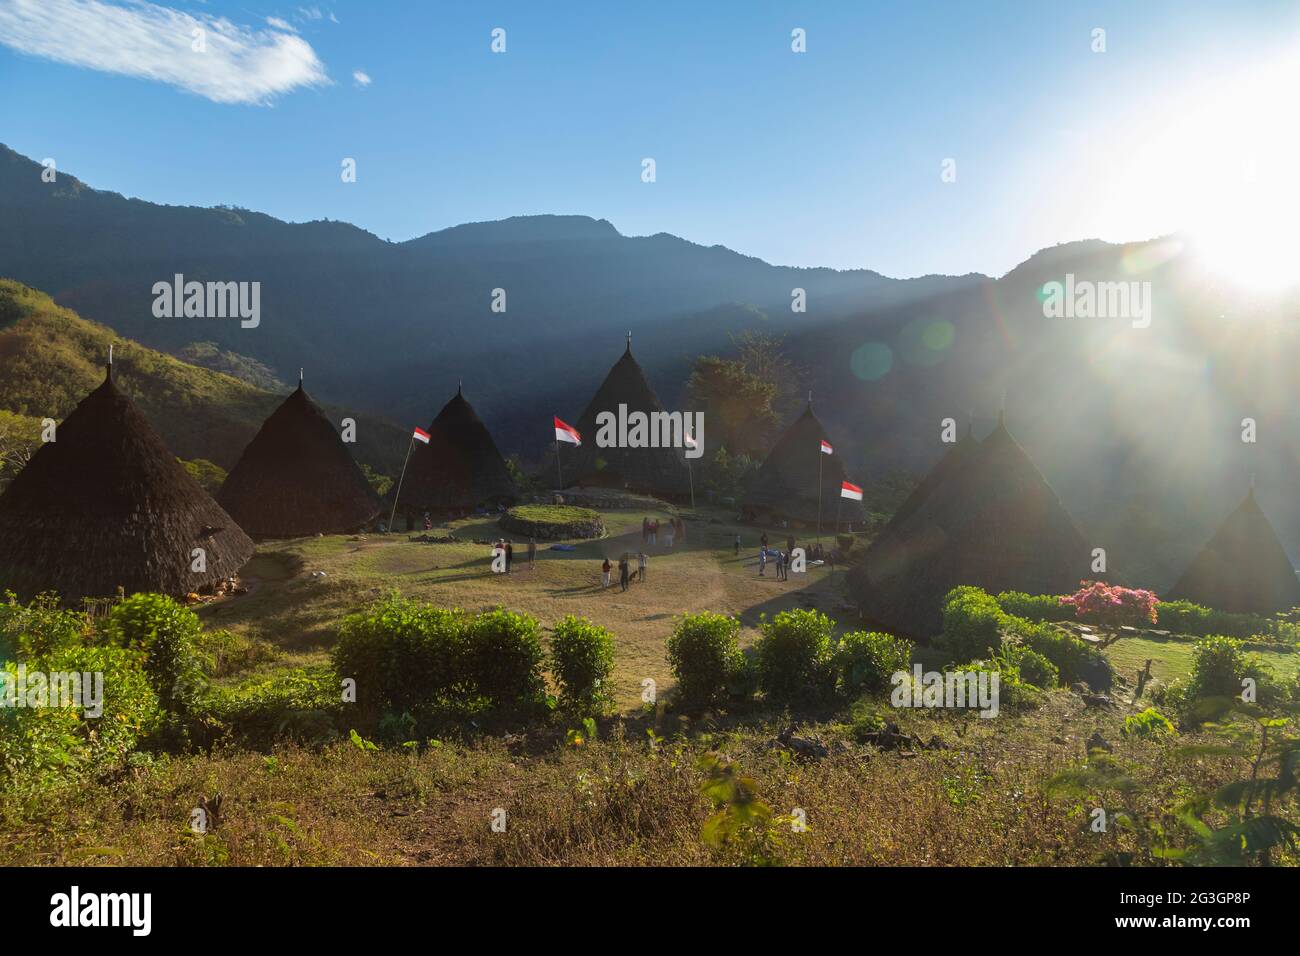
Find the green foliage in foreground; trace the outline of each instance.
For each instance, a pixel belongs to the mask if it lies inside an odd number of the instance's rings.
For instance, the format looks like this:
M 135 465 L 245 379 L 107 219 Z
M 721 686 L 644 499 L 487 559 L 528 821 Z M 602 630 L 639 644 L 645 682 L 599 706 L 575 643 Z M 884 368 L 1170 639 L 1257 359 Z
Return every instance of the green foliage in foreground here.
M 667 660 L 677 683 L 678 699 L 686 709 L 701 709 L 724 699 L 734 679 L 744 665 L 744 659 L 739 647 L 740 622 L 737 618 L 705 612 L 684 616 L 678 620 L 667 643 Z
M 769 701 L 779 704 L 816 699 L 833 686 L 834 678 L 831 662 L 833 623 L 826 615 L 814 610 L 797 609 L 782 612 L 760 624 L 761 636 L 756 646 L 760 686 Z
M 585 618 L 568 615 L 554 627 L 551 642 L 551 670 L 562 692 L 564 703 L 571 709 L 583 714 L 597 713 L 607 709 L 612 700 L 608 687 L 608 681 L 613 669 L 614 659 L 614 637 L 609 631 Z

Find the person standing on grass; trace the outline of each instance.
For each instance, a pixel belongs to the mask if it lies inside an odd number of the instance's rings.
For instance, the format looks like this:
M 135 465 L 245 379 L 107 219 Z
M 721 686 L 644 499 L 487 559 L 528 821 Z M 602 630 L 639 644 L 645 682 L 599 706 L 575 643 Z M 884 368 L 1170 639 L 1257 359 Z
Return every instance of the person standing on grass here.
M 767 560 L 767 548 L 764 546 L 760 548 L 759 565 L 759 576 L 765 576 L 765 571 Z
M 648 557 L 644 551 L 638 554 L 638 578 L 639 582 L 644 583 L 646 578 L 646 570 L 648 559 Z
M 430 513 L 425 510 L 423 517 L 423 529 L 427 532 L 432 529 L 432 522 Z
M 602 587 L 607 589 L 610 586 L 612 566 L 607 556 L 605 556 L 602 565 Z
M 787 556 L 786 552 L 778 551 L 776 555 L 776 570 L 778 580 L 784 581 L 788 580 L 788 573 Z
M 625 552 L 621 557 L 619 563 L 620 583 L 621 589 L 624 593 L 628 590 L 630 577 L 630 573 L 628 557 Z
M 657 537 L 659 524 L 657 519 L 652 519 L 650 523 L 650 532 L 649 543 L 652 545 L 657 545 Z
M 529 540 L 527 553 L 529 569 L 533 569 L 535 565 L 537 550 L 537 545 L 535 537 L 530 537 Z
M 739 534 L 736 534 L 734 540 L 734 555 L 738 557 L 741 549 L 741 539 Z
M 670 519 L 666 531 L 666 547 L 671 550 L 674 545 L 676 531 L 674 519 Z
M 511 573 L 512 567 L 513 552 L 512 541 L 506 540 L 504 548 L 505 554 L 506 572 L 507 574 Z
M 765 551 L 768 545 L 769 539 L 767 534 L 765 530 L 760 537 L 760 542 L 761 546 Z
M 795 537 L 792 534 L 787 537 L 787 553 L 792 554 L 796 547 Z

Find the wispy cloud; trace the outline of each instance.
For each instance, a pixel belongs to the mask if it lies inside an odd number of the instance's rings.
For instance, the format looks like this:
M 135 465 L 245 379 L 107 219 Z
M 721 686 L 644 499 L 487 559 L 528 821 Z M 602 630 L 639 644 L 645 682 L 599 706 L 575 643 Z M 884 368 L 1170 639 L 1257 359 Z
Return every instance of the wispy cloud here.
M 280 17 L 266 17 L 267 24 L 274 28 L 290 32 L 298 32 L 295 27 Z
M 352 75 L 355 83 L 360 87 L 366 87 L 370 85 L 373 79 L 365 72 L 361 70 L 355 70 Z
M 330 83 L 325 67 L 307 40 L 283 30 L 254 30 L 217 17 L 190 14 L 139 0 L 106 3 L 99 0 L 0 0 L 0 42 L 24 53 L 87 68 L 167 83 L 219 103 L 267 104 L 276 96 L 301 88 Z

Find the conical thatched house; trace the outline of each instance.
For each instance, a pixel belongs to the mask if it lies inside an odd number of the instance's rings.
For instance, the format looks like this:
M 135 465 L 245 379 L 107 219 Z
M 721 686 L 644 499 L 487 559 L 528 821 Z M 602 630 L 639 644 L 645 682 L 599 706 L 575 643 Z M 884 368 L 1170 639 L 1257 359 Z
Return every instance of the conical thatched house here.
M 518 490 L 488 429 L 458 387 L 458 393 L 442 408 L 428 429 L 429 443 L 416 443 L 400 493 L 399 509 L 406 513 L 429 511 L 440 513 L 469 513 L 480 505 L 509 504 L 516 498 Z
M 88 395 L 58 427 L 55 442 L 44 443 L 0 498 L 0 588 L 11 588 L 25 596 L 52 589 L 70 603 L 85 597 L 112 596 L 120 585 L 126 592 L 155 591 L 176 595 L 198 590 L 238 571 L 253 553 L 253 542 L 186 472 L 131 400 L 114 387 L 111 363 L 104 383 Z M 196 549 L 202 549 L 203 570 L 195 571 Z
M 381 503 L 341 439 L 339 432 L 305 391 L 301 381 L 297 389 L 268 417 L 222 485 L 216 501 L 254 538 L 281 538 L 351 532 L 361 528 L 381 513 Z
M 904 523 L 907 518 L 950 476 L 957 473 L 963 466 L 978 451 L 979 443 L 974 437 L 972 429 L 968 428 L 966 435 L 952 445 L 937 464 L 916 487 L 896 510 L 885 527 L 877 537 L 877 541 Z
M 618 416 L 621 405 L 626 407 L 627 413 L 640 412 L 649 415 L 665 411 L 639 364 L 631 354 L 630 334 L 626 350 L 607 375 L 575 426 L 582 437 L 582 446 L 575 448 L 565 447 L 561 452 L 562 475 L 566 484 L 619 488 L 666 498 L 684 499 L 690 492 L 690 480 L 683 448 L 665 447 L 598 447 L 596 416 L 605 411 Z
M 1225 612 L 1269 614 L 1300 606 L 1300 586 L 1293 566 L 1270 523 L 1257 503 L 1253 488 L 1242 503 L 1223 523 L 1166 596 L 1167 600 L 1184 599 Z
M 835 531 L 837 514 L 841 525 L 861 528 L 866 516 L 862 502 L 841 498 L 842 484 L 846 478 L 840 453 L 822 454 L 821 441 L 830 439 L 827 432 L 814 413 L 810 402 L 805 410 L 776 442 L 747 489 L 742 505 L 742 512 L 747 519 L 761 522 L 789 520 L 810 528 L 816 526 L 818 515 L 818 479 L 820 466 L 821 484 L 821 524 L 824 531 Z
M 961 452 L 956 448 L 935 467 L 945 472 L 929 483 L 929 494 L 873 541 L 860 565 L 850 573 L 850 588 L 862 612 L 872 624 L 902 636 L 925 639 L 940 633 L 943 597 L 957 585 L 976 585 L 992 593 L 1015 589 L 1034 594 L 1058 594 L 1073 591 L 1090 572 L 1091 550 L 1054 492 L 1000 419 L 996 428 L 984 441 Z

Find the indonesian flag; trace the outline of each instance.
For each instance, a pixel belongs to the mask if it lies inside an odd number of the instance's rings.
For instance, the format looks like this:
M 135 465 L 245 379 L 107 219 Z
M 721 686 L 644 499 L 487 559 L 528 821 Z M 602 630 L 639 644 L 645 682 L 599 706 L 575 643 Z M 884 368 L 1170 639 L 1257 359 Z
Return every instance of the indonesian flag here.
M 696 448 L 698 444 L 688 430 L 684 434 L 684 443 L 687 448 Z
M 863 501 L 863 492 L 862 488 L 847 481 L 842 481 L 841 497 L 857 501 Z
M 557 441 L 569 443 L 580 446 L 582 442 L 578 431 L 573 427 L 567 424 L 557 417 L 554 418 L 555 437 Z
M 418 427 L 415 427 L 412 437 L 413 439 L 421 441 L 423 443 L 428 444 L 431 437 L 429 433 Z
M 823 438 L 820 444 L 821 453 L 828 455 L 833 455 L 833 448 L 831 444 Z

